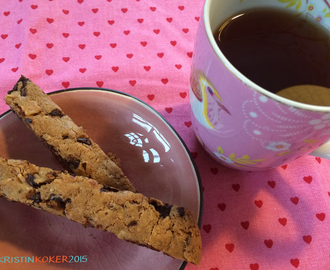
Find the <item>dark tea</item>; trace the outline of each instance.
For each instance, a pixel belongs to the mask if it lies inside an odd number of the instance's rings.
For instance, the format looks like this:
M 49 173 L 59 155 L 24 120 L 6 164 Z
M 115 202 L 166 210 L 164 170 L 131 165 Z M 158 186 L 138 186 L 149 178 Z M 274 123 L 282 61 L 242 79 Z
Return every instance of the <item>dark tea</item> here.
M 330 31 L 312 19 L 306 19 L 306 15 L 302 14 L 295 14 L 289 11 L 278 9 L 266 8 L 264 9 L 251 10 L 232 17 L 220 26 L 214 36 L 220 49 L 229 61 L 244 75 L 258 85 L 269 91 L 275 93 L 280 90 L 291 86 L 302 85 L 316 85 L 330 88 Z

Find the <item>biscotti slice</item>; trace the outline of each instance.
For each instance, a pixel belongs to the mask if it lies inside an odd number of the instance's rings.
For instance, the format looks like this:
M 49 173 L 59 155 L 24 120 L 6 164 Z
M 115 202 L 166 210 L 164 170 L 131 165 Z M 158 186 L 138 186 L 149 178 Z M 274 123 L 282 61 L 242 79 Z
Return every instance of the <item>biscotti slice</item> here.
M 81 223 L 86 227 L 90 226 L 113 233 L 121 239 L 162 252 L 172 257 L 187 261 L 197 265 L 201 262 L 201 236 L 193 214 L 187 209 L 173 205 L 169 205 L 152 198 L 148 198 L 141 194 L 128 191 L 120 191 L 101 184 L 87 177 L 75 176 L 66 172 L 57 171 L 43 167 L 38 167 L 26 161 L 7 159 L 0 157 L 0 195 L 10 200 L 23 203 L 42 210 L 61 216 L 65 216 L 71 220 Z
M 134 187 L 124 174 L 120 167 L 116 165 L 86 133 L 81 126 L 77 126 L 70 117 L 63 112 L 59 106 L 55 103 L 35 84 L 30 80 L 22 76 L 13 88 L 5 97 L 5 100 L 12 110 L 39 138 L 52 152 L 63 165 L 65 169 L 75 174 L 92 178 L 101 183 L 107 185 L 123 190 L 136 191 Z

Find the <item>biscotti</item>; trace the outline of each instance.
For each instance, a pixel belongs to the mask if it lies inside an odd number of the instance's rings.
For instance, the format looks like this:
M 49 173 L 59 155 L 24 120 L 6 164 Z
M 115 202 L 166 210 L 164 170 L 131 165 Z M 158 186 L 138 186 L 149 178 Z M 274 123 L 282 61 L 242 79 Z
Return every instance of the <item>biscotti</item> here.
M 86 133 L 81 126 L 76 125 L 70 117 L 64 113 L 60 107 L 51 100 L 49 96 L 42 91 L 39 87 L 30 80 L 22 76 L 12 90 L 5 96 L 5 100 L 12 110 L 39 138 L 52 152 L 63 165 L 65 169 L 75 174 L 92 178 L 102 184 L 114 187 L 123 190 L 136 191 L 133 185 L 124 174 L 120 167 L 116 165 Z
M 87 177 L 75 176 L 66 172 L 56 171 L 48 168 L 35 166 L 27 161 L 0 158 L 0 195 L 12 201 L 20 202 L 45 211 L 61 216 L 65 216 L 71 220 L 81 223 L 86 227 L 90 226 L 116 234 L 118 238 L 162 252 L 172 257 L 187 261 L 197 265 L 201 262 L 201 238 L 198 226 L 192 213 L 187 209 L 178 206 L 165 204 L 158 200 L 152 198 L 148 198 L 141 194 L 128 191 L 123 191 L 105 186 Z

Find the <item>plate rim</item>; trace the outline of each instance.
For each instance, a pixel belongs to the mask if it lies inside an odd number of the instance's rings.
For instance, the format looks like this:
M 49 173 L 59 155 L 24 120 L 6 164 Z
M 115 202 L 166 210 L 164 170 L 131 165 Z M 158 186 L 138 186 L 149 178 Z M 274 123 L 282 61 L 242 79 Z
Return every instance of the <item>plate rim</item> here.
M 195 161 L 194 160 L 189 149 L 181 137 L 171 124 L 167 121 L 163 115 L 162 115 L 155 109 L 153 107 L 142 100 L 134 96 L 127 93 L 112 89 L 107 88 L 83 87 L 75 87 L 73 88 L 61 89 L 45 93 L 50 96 L 67 92 L 84 91 L 88 91 L 93 90 L 103 92 L 108 92 L 116 94 L 125 96 L 131 98 L 146 107 L 154 113 L 166 124 L 179 140 L 185 151 L 187 153 L 193 168 L 196 175 L 198 187 L 199 197 L 199 215 L 197 221 L 197 223 L 200 230 L 201 226 L 203 211 L 203 192 L 202 183 L 199 171 Z M 0 120 L 11 113 L 13 111 L 10 109 L 0 114 Z M 177 270 L 182 270 L 186 267 L 187 263 L 186 261 L 183 261 L 179 269 Z

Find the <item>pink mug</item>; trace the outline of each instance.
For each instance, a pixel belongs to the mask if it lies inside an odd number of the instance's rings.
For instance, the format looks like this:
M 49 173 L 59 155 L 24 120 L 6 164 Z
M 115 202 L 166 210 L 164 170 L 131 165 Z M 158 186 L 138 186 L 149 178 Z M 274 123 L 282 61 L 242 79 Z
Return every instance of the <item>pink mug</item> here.
M 330 142 L 326 143 L 330 137 L 330 107 L 304 104 L 281 97 L 266 90 L 257 85 L 242 74 L 228 61 L 217 45 L 213 35 L 221 23 L 230 17 L 246 9 L 265 6 L 291 9 L 302 16 L 310 16 L 330 27 L 330 19 L 325 20 L 330 14 L 324 12 L 329 9 L 326 1 L 314 0 L 304 1 L 262 0 L 206 0 L 200 20 L 197 33 L 191 69 L 189 94 L 191 107 L 191 115 L 195 134 L 202 145 L 211 156 L 222 164 L 235 169 L 253 171 L 274 168 L 288 163 L 304 155 L 310 154 L 321 157 L 330 159 Z M 319 16 L 323 16 L 322 21 Z

